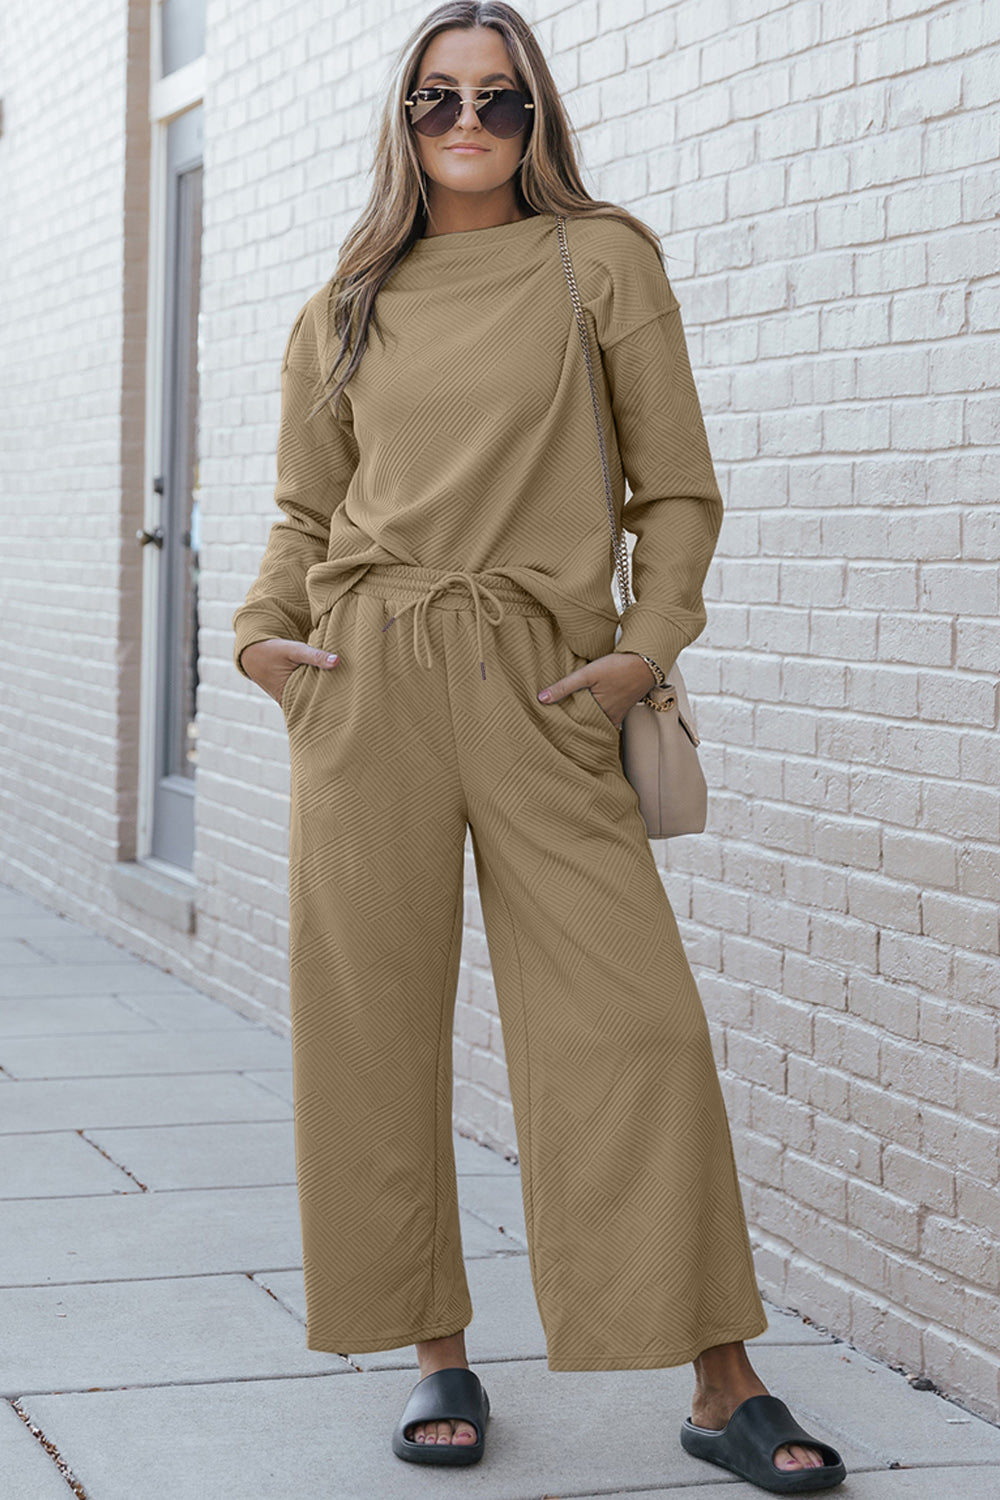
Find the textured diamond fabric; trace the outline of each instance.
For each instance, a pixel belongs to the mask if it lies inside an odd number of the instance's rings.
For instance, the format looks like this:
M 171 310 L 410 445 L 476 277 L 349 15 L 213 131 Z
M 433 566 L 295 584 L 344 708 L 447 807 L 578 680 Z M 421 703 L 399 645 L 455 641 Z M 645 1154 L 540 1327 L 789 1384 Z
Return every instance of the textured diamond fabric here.
M 474 1318 L 462 1258 L 452 1137 L 452 1029 L 463 920 L 463 857 L 469 826 L 503 1033 L 519 1149 L 532 1278 L 552 1370 L 655 1368 L 691 1361 L 703 1348 L 765 1332 L 724 1104 L 704 1013 L 632 789 L 621 770 L 618 731 L 587 688 L 546 706 L 536 690 L 583 664 L 552 612 L 519 583 L 495 571 L 475 574 L 483 592 L 434 568 L 377 563 L 342 591 L 309 633 L 310 643 L 341 655 L 336 668 L 296 667 L 281 697 L 291 755 L 290 959 L 295 1131 L 309 1348 L 347 1354 L 397 1347 L 455 1332 Z M 416 655 L 409 620 L 419 605 L 423 632 Z
M 675 295 L 654 248 L 626 223 L 605 218 L 569 218 L 566 231 L 590 334 L 618 524 L 635 534 L 632 603 L 617 640 L 607 508 L 586 368 L 559 251 L 554 214 L 544 213 L 512 223 L 418 240 L 380 289 L 375 306 L 382 337 L 373 329 L 336 419 L 329 404 L 314 415 L 339 346 L 331 321 L 332 280 L 309 300 L 295 319 L 283 361 L 276 503 L 285 515 L 273 525 L 258 577 L 235 615 L 235 654 L 254 641 L 275 637 L 302 639 L 372 562 L 473 570 L 502 567 L 554 614 L 573 649 L 589 660 L 613 650 L 645 653 L 666 669 L 706 623 L 701 589 L 721 525 L 722 507 Z

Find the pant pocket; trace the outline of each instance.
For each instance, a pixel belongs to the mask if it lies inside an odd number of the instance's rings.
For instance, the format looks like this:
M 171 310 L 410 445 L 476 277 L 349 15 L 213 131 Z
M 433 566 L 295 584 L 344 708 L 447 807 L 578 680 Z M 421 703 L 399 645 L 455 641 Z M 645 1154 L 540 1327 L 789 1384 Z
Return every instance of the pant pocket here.
M 600 726 L 615 742 L 619 739 L 620 731 L 614 724 L 601 706 L 590 687 L 584 685 L 569 696 L 577 701 L 579 718 L 589 723 Z M 568 663 L 562 675 L 568 675 L 572 672 L 588 664 L 589 659 L 579 655 L 564 642 L 564 649 L 568 656 Z
M 578 695 L 591 714 L 617 738 L 620 732 L 606 713 L 589 687 L 578 690 Z
M 287 724 L 297 684 L 306 673 L 308 669 L 308 664 L 301 663 L 294 667 L 286 679 L 282 692 L 279 705 L 284 716 Z

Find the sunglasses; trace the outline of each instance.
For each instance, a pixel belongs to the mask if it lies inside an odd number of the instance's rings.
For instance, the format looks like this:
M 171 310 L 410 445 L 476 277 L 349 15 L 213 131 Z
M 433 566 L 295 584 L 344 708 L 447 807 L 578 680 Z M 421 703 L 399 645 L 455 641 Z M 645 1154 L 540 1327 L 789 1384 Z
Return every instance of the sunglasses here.
M 404 103 L 411 110 L 410 122 L 415 130 L 426 136 L 440 136 L 453 128 L 461 115 L 463 104 L 460 92 L 455 88 L 436 86 L 416 90 Z M 481 91 L 473 101 L 480 124 L 492 135 L 499 138 L 511 138 L 523 129 L 527 121 L 526 111 L 533 110 L 534 105 L 522 91 L 510 89 L 489 89 Z

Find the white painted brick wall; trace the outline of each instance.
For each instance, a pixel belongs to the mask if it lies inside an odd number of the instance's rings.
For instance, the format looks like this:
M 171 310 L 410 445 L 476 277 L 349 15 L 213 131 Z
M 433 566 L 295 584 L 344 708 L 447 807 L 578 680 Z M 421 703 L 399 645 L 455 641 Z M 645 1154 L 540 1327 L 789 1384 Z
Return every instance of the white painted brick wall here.
M 528 7 L 579 133 L 591 192 L 627 204 L 663 234 L 728 512 L 707 586 L 708 630 L 685 655 L 713 797 L 707 834 L 657 847 L 716 1043 L 763 1290 L 873 1352 L 920 1372 L 995 1421 L 1000 1411 L 1000 1364 L 995 1337 L 1000 1226 L 997 904 L 1000 841 L 997 445 L 1000 292 L 998 224 L 1000 8 L 973 0 L 672 0 L 582 0 L 555 8 Z M 187 939 L 109 894 L 106 871 L 122 847 L 128 761 L 116 770 L 125 709 L 115 701 L 117 653 L 127 635 L 119 588 L 124 8 L 98 0 L 84 23 L 65 1 L 9 14 L 0 85 L 6 103 L 0 186 L 15 229 L 4 250 L 4 466 L 7 477 L 0 828 L 10 877 L 240 1007 L 285 1012 L 287 763 L 281 713 L 232 672 L 230 616 L 255 573 L 271 520 L 280 354 L 293 313 L 328 274 L 365 197 L 375 114 L 390 57 L 426 5 L 213 0 L 209 6 L 201 478 L 205 505 L 195 935 Z M 457 1118 L 482 1139 L 510 1150 L 514 1137 L 488 954 L 468 856 L 465 942 L 455 1047 Z
M 88 6 L 5 7 L 0 65 L 5 130 L 0 141 L 0 286 L 2 528 L 0 566 L 0 815 L 6 875 L 50 894 L 65 888 L 81 899 L 116 855 L 115 793 L 121 434 L 122 289 L 126 27 L 123 4 L 99 0 Z

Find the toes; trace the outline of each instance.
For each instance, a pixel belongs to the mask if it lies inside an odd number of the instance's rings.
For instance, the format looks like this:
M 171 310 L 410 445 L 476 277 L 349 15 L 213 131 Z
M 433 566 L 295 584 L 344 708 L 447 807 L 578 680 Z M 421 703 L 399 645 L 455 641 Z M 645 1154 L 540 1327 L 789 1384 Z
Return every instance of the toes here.
M 405 1436 L 411 1441 L 428 1444 L 453 1442 L 467 1445 L 478 1440 L 475 1428 L 469 1423 L 462 1421 L 452 1422 L 449 1418 L 440 1420 L 417 1424 L 406 1430 Z
M 774 1457 L 775 1466 L 783 1471 L 813 1467 L 823 1467 L 823 1460 L 821 1455 L 816 1449 L 798 1444 L 786 1444 L 779 1447 Z

